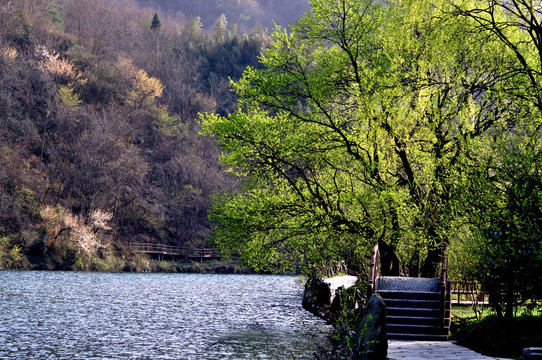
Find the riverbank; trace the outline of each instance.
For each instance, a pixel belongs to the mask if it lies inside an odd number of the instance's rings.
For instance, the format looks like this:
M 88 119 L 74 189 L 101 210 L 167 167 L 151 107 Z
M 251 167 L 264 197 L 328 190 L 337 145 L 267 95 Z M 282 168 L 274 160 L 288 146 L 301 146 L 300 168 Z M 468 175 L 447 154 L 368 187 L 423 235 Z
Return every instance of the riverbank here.
M 199 262 L 190 260 L 178 261 L 165 261 L 149 260 L 149 264 L 150 272 L 182 273 L 203 273 L 226 274 L 255 274 L 256 272 L 251 269 L 242 267 L 238 262 L 225 260 L 210 260 Z
M 200 261 L 196 261 L 188 259 L 172 261 L 173 260 L 159 260 L 148 257 L 143 254 L 133 254 L 126 256 L 113 254 L 109 253 L 104 256 L 96 256 L 85 259 L 77 256 L 74 261 L 65 262 L 51 256 L 35 257 L 22 257 L 18 262 L 12 263 L 0 263 L 0 270 L 49 270 L 72 271 L 105 272 L 151 272 L 174 273 L 204 273 L 227 274 L 255 274 L 256 272 L 252 269 L 241 266 L 240 261 L 221 259 L 215 259 Z
M 106 272 L 156 272 L 242 274 L 255 274 L 254 270 L 242 266 L 240 260 L 223 258 L 184 258 L 177 255 L 174 261 L 171 256 L 159 259 L 153 256 L 139 252 L 127 244 L 120 244 L 104 246 L 98 246 L 91 251 L 80 247 L 77 243 L 57 240 L 49 243 L 44 241 L 24 242 L 14 245 L 10 242 L 9 237 L 0 237 L 0 270 L 50 270 L 73 271 Z

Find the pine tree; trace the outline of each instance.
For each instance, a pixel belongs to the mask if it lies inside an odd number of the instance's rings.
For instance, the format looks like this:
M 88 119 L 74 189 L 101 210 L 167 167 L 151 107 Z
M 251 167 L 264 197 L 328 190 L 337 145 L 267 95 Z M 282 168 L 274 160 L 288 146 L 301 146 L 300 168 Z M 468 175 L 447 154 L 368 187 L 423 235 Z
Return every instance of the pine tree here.
M 216 21 L 214 27 L 214 38 L 216 43 L 222 43 L 227 39 L 228 35 L 228 23 L 225 15 L 221 14 Z
M 161 22 L 157 13 L 155 13 L 150 26 L 151 30 L 159 30 L 161 26 Z

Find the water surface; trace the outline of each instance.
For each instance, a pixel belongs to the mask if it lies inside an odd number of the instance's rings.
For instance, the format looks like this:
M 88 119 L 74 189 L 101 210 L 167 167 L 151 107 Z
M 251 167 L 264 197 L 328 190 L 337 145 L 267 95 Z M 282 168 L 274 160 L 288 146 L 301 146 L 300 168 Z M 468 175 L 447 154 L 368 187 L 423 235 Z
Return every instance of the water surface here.
M 296 277 L 247 275 L 99 273 L 8 271 L 0 271 L 0 359 L 289 359 L 312 358 L 319 345 L 325 344 L 328 326 L 301 308 L 301 286 Z

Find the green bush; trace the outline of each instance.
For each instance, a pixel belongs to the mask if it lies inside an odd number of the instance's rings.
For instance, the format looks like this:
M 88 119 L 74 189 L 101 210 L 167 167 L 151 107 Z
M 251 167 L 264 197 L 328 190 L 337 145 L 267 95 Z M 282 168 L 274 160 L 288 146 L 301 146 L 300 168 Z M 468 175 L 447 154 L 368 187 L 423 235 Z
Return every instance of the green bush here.
M 158 271 L 163 272 L 175 272 L 176 268 L 174 262 L 161 260 L 163 261 L 159 261 L 157 265 Z
M 94 257 L 92 260 L 92 264 L 91 269 L 92 271 L 96 271 L 107 272 L 112 271 L 112 265 L 108 262 L 105 260 L 98 257 Z
M 20 245 L 16 243 L 16 236 L 0 236 L 0 269 L 20 269 L 29 267 L 29 263 L 26 257 L 23 253 L 22 249 Z
M 106 261 L 111 265 L 111 270 L 109 271 L 122 271 L 126 268 L 127 264 L 125 259 L 124 258 L 120 256 L 116 256 L 112 254 L 110 254 L 106 257 Z
M 149 260 L 145 254 L 137 254 L 132 258 L 130 259 L 126 268 L 130 271 L 143 272 L 147 272 L 152 271 L 151 265 Z

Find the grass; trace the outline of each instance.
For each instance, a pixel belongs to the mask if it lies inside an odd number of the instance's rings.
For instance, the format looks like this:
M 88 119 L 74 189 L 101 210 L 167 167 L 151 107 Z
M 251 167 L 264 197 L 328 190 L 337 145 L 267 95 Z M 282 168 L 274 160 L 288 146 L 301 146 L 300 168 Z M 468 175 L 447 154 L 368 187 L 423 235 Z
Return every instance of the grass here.
M 523 349 L 527 347 L 538 347 L 542 346 L 542 315 L 540 311 L 529 313 L 528 309 L 524 307 L 520 307 L 517 312 L 518 316 L 511 320 L 499 319 L 492 310 L 486 307 L 483 308 L 483 314 L 481 320 L 476 319 L 475 314 L 471 307 L 452 305 L 452 327 L 451 331 L 453 339 L 457 340 L 458 344 L 467 347 L 485 355 L 496 357 L 504 357 L 520 359 Z
M 475 313 L 471 305 L 459 305 L 452 303 L 452 321 L 464 322 L 465 321 L 475 319 L 476 317 Z M 526 306 L 518 306 L 515 312 L 515 317 L 523 317 L 527 316 L 534 317 L 542 316 L 542 308 L 538 308 L 532 309 Z M 492 308 L 486 305 L 478 307 L 482 318 L 489 316 L 493 316 L 497 314 Z
M 458 305 L 452 303 L 452 321 L 456 320 L 459 321 L 464 321 L 474 319 L 476 319 L 476 315 L 471 305 Z M 491 315 L 495 315 L 494 311 L 491 307 L 485 306 L 480 306 L 479 311 L 482 317 L 482 318 Z

